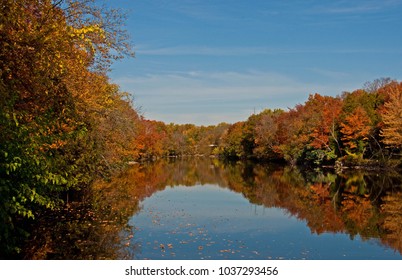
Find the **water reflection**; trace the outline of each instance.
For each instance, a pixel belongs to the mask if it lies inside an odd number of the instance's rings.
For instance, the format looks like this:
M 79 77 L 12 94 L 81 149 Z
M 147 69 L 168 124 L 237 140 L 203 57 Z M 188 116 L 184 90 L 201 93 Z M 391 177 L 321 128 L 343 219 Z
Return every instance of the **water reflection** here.
M 141 250 L 137 253 L 136 258 L 167 259 L 207 259 L 268 258 L 273 250 L 274 241 L 280 242 L 281 236 L 284 232 L 297 228 L 297 223 L 286 217 L 287 222 L 283 222 L 283 211 L 275 208 L 267 209 L 262 206 L 251 205 L 243 196 L 232 191 L 208 184 L 189 187 L 179 186 L 157 193 L 143 202 L 141 211 L 130 220 L 130 224 L 137 229 L 134 235 L 133 239 L 141 244 Z M 288 253 L 282 252 L 283 257 Z
M 401 176 L 396 173 L 370 173 L 358 170 L 337 174 L 329 172 L 304 172 L 286 167 L 245 163 L 224 163 L 216 159 L 202 158 L 192 158 L 136 165 L 108 183 L 99 183 L 94 186 L 95 196 L 88 197 L 81 214 L 64 212 L 58 217 L 54 217 L 36 229 L 28 258 L 103 259 L 134 259 L 138 258 L 167 259 L 261 259 L 274 258 L 299 259 L 402 259 L 402 195 Z

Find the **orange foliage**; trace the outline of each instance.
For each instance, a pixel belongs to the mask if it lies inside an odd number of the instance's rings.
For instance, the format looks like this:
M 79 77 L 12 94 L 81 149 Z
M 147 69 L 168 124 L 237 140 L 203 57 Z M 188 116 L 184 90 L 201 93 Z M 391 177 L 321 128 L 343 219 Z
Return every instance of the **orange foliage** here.
M 381 131 L 381 135 L 383 138 L 383 142 L 389 146 L 400 147 L 402 146 L 402 83 L 394 83 L 383 89 L 385 90 L 382 90 L 388 94 L 388 99 L 385 103 L 382 109 L 381 114 L 382 112 L 383 126 Z
M 370 124 L 371 124 L 370 120 L 366 112 L 362 107 L 358 106 L 351 114 L 346 116 L 343 122 L 341 122 L 341 130 L 340 130 L 343 135 L 342 139 L 347 147 L 354 149 L 358 147 L 358 141 L 362 140 L 366 140 L 369 134 L 371 128 Z
M 346 218 L 354 223 L 359 229 L 363 229 L 368 226 L 371 217 L 373 216 L 374 208 L 370 200 L 367 196 L 359 196 L 355 194 L 344 193 L 342 197 L 342 212 L 346 214 Z
M 310 134 L 312 141 L 310 144 L 313 147 L 319 149 L 324 149 L 322 148 L 330 149 L 330 140 L 336 140 L 336 126 L 339 120 L 339 116 L 342 108 L 342 102 L 340 98 L 335 98 L 327 96 L 322 96 L 318 94 L 313 95 L 315 96 L 310 96 L 309 100 L 306 104 L 308 107 L 309 102 L 313 103 L 313 109 L 318 116 L 316 121 L 312 125 L 312 130 Z

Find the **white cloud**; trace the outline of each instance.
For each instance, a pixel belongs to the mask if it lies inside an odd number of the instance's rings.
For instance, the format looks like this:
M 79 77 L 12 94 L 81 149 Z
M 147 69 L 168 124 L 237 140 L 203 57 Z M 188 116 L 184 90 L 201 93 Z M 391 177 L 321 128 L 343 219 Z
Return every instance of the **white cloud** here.
M 222 47 L 200 46 L 182 46 L 160 47 L 150 47 L 142 45 L 143 46 L 138 46 L 136 51 L 138 55 L 152 55 L 165 56 L 165 55 L 174 56 L 181 55 L 179 56 L 194 55 L 222 56 L 248 55 L 265 54 L 276 54 L 280 50 L 265 48 L 267 47 Z
M 293 108 L 296 104 L 305 102 L 309 94 L 317 92 L 327 95 L 335 95 L 346 89 L 337 84 L 322 86 L 324 85 L 303 83 L 295 79 L 278 73 L 253 71 L 245 72 L 209 72 L 194 71 L 190 72 L 175 72 L 163 74 L 146 75 L 141 77 L 126 77 L 115 80 L 123 89 L 134 93 L 136 105 L 142 107 L 146 118 L 160 120 L 165 122 L 186 123 L 194 123 L 200 125 L 216 124 L 220 122 L 227 122 L 231 123 L 245 119 L 255 111 L 259 111 L 266 108 Z
M 269 56 L 295 54 L 360 54 L 364 53 L 368 54 L 389 53 L 401 53 L 400 49 L 396 48 L 372 48 L 369 46 L 365 48 L 347 48 L 309 47 L 301 48 L 283 47 L 279 48 L 269 47 L 250 46 L 232 47 L 206 46 L 195 46 L 197 45 L 181 46 L 154 47 L 143 45 L 136 46 L 136 53 L 137 57 L 146 56 L 209 56 L 213 57 L 216 56 L 220 57 L 225 56 L 250 56 L 263 55 Z
M 336 1 L 332 1 L 331 3 L 323 3 L 319 2 L 320 4 L 312 7 L 312 8 L 305 12 L 314 14 L 318 13 L 323 14 L 332 14 L 345 15 L 358 14 L 356 15 L 379 13 L 377 12 L 390 9 L 394 9 L 402 4 L 401 0 L 384 0 L 380 1 L 376 0 L 359 0 L 355 1 L 343 0 Z

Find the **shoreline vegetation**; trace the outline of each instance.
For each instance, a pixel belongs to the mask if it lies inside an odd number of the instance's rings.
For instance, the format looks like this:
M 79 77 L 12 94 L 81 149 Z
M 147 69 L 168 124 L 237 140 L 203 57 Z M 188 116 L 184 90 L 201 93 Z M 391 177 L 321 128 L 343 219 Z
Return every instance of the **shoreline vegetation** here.
M 5 258 L 17 255 L 21 251 L 18 245 L 28 234 L 26 224 L 45 211 L 56 211 L 91 187 L 95 179 L 107 179 L 128 164 L 164 157 L 176 157 L 202 155 L 218 156 L 230 160 L 252 160 L 272 162 L 283 162 L 293 166 L 333 167 L 401 168 L 402 128 L 402 83 L 388 78 L 382 78 L 365 84 L 363 88 L 334 97 L 316 93 L 309 96 L 307 101 L 288 110 L 268 109 L 250 116 L 246 121 L 206 126 L 168 124 L 158 121 L 144 119 L 138 111 L 129 94 L 121 91 L 118 85 L 110 83 L 108 72 L 113 61 L 133 55 L 121 11 L 96 6 L 95 1 L 6 0 L 0 8 L 0 221 L 0 257 Z

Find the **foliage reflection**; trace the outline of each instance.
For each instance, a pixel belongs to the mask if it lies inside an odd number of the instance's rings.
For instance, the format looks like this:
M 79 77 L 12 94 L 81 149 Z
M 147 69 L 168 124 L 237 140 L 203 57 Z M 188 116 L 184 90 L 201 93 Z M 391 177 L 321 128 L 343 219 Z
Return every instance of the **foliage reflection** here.
M 139 202 L 149 196 L 168 187 L 213 184 L 240 193 L 253 204 L 284 209 L 288 214 L 306 222 L 312 234 L 333 233 L 346 233 L 353 239 L 359 235 L 363 240 L 376 239 L 384 246 L 389 247 L 402 254 L 402 248 L 402 177 L 396 173 L 372 173 L 360 170 L 355 170 L 339 174 L 321 171 L 304 171 L 288 167 L 269 165 L 258 165 L 246 162 L 226 163 L 214 158 L 190 158 L 186 159 L 175 159 L 135 165 L 109 182 L 99 182 L 95 184 L 92 191 L 97 194 L 94 198 L 81 203 L 74 211 L 65 210 L 57 217 L 47 217 L 46 222 L 50 228 L 43 225 L 35 229 L 26 258 L 100 259 L 118 259 L 133 258 L 138 244 L 129 244 L 135 233 L 127 225 L 129 218 L 139 210 Z

